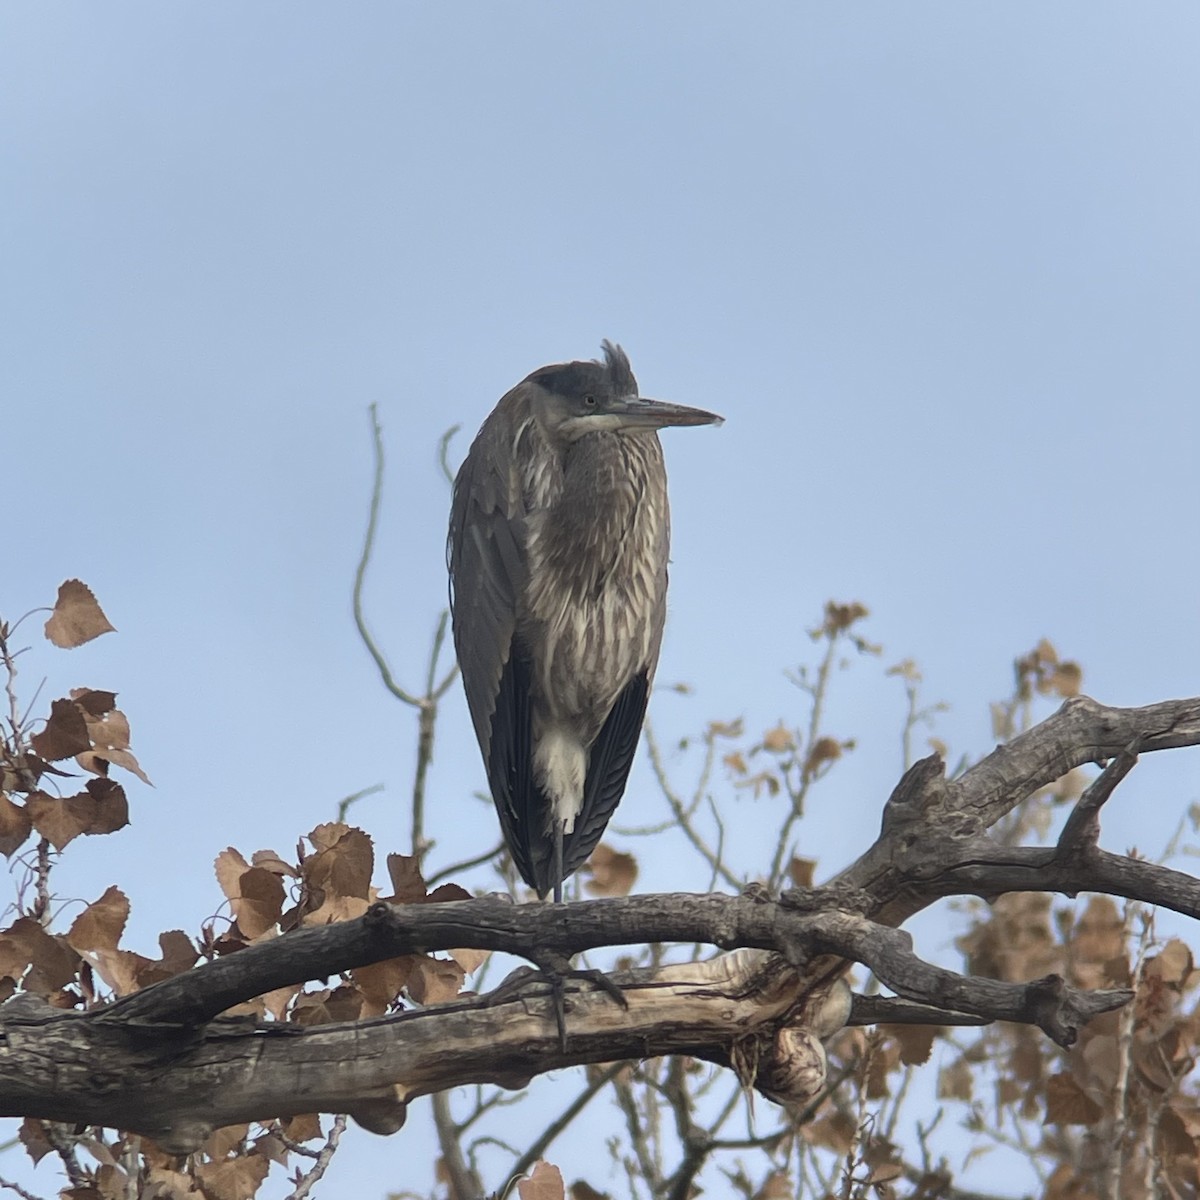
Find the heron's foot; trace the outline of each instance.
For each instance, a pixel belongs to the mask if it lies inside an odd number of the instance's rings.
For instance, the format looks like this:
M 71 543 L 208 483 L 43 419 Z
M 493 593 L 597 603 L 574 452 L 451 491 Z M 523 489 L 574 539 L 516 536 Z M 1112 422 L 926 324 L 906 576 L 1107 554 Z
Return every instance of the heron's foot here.
M 587 981 L 607 994 L 624 1009 L 628 1009 L 628 1002 L 619 986 L 603 972 L 597 969 L 572 968 L 568 960 L 559 955 L 542 955 L 538 961 L 539 971 L 549 984 L 560 1048 L 564 1054 L 567 1049 L 565 984 L 569 980 Z

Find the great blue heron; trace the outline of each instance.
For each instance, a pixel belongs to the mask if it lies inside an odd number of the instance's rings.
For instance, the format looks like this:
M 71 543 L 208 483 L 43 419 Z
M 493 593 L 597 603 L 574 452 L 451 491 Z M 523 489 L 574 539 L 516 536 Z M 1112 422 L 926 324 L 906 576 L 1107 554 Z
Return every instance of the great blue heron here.
M 622 796 L 643 722 L 664 628 L 670 519 L 664 463 L 656 429 L 717 423 L 723 419 L 707 411 L 641 398 L 627 356 L 619 346 L 603 342 L 604 361 L 578 361 L 539 368 L 505 395 L 483 424 L 455 480 L 448 545 L 454 639 L 473 723 L 505 840 L 522 878 L 543 897 L 551 890 L 560 901 L 562 882 L 589 858 Z

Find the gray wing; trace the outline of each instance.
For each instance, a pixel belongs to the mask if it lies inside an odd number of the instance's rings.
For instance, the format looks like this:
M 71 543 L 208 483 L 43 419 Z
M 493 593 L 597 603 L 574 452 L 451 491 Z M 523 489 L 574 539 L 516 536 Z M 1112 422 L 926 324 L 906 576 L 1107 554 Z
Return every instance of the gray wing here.
M 492 724 L 503 671 L 508 660 L 515 628 L 517 607 L 525 582 L 525 512 L 520 482 L 512 465 L 512 425 L 502 401 L 480 430 L 455 480 L 447 552 L 454 640 L 469 707 L 485 765 L 490 759 Z

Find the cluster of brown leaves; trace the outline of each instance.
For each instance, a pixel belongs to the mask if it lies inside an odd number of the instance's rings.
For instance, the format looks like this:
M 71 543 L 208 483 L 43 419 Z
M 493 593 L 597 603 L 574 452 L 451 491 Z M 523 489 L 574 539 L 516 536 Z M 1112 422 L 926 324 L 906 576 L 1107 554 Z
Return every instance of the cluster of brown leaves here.
M 162 956 L 156 960 L 118 947 L 130 912 L 128 899 L 117 887 L 112 887 L 79 914 L 65 934 L 52 934 L 33 916 L 22 916 L 0 934 L 0 998 L 6 999 L 19 990 L 36 995 L 58 1008 L 86 1008 L 105 995 L 126 995 L 185 971 L 195 963 L 199 954 L 190 939 L 180 931 L 168 931 L 158 937 Z M 96 980 L 107 990 L 103 993 Z
M 217 880 L 230 905 L 233 921 L 219 936 L 212 923 L 206 928 L 205 953 L 223 955 L 300 927 L 326 924 L 361 916 L 374 902 L 435 903 L 469 899 L 469 893 L 454 883 L 427 889 L 417 857 L 389 853 L 386 862 L 392 891 L 385 895 L 372 885 L 374 851 L 371 839 L 361 830 L 336 821 L 316 826 L 299 845 L 294 864 L 270 849 L 254 852 L 249 861 L 233 847 L 222 852 L 214 862 Z M 466 976 L 478 968 L 487 957 L 486 952 L 459 948 L 447 956 L 407 955 L 352 970 L 336 988 L 303 993 L 299 985 L 282 988 L 237 1010 L 309 1025 L 379 1016 L 398 1005 L 402 991 L 416 1004 L 431 1005 L 454 999 L 460 993 Z
M 1159 1194 L 1166 1181 L 1200 1177 L 1200 1098 L 1190 1077 L 1200 1052 L 1200 977 L 1187 946 L 1176 939 L 1154 949 L 1148 923 L 1137 933 L 1109 896 L 1092 897 L 1077 918 L 1068 910 L 1055 912 L 1047 895 L 1015 894 L 1001 898 L 960 942 L 972 972 L 1003 979 L 1028 979 L 1054 971 L 1083 989 L 1133 987 L 1136 999 L 1128 1008 L 1102 1015 L 1082 1030 L 1076 1044 L 1064 1052 L 1028 1027 L 996 1026 L 941 1071 L 942 1096 L 972 1102 L 983 1081 L 978 1068 L 988 1061 L 997 1066 L 993 1097 L 997 1110 L 1012 1109 L 1021 1120 L 1042 1123 L 1040 1150 L 1057 1163 L 1046 1193 L 1053 1200 L 1094 1200 L 1111 1193 L 1111 1180 L 1120 1178 L 1119 1195 L 1134 1200 Z M 1134 962 L 1131 937 L 1146 948 L 1143 958 Z
M 855 739 L 840 740 L 826 735 L 817 736 L 806 748 L 801 731 L 788 728 L 781 720 L 777 725 L 765 731 L 759 740 L 748 747 L 731 750 L 722 757 L 722 762 L 735 781 L 735 787 L 751 791 L 756 800 L 764 793 L 773 798 L 785 790 L 793 797 L 798 788 L 821 778 L 845 754 L 855 749 Z M 741 735 L 741 722 L 718 726 L 710 726 L 709 735 L 717 728 L 722 736 L 731 737 Z
M 147 1200 L 247 1200 L 256 1193 L 274 1163 L 286 1168 L 296 1145 L 324 1136 L 317 1116 L 300 1116 L 261 1127 L 253 1134 L 249 1125 L 228 1126 L 213 1133 L 198 1152 L 183 1160 L 162 1150 L 151 1139 L 93 1129 L 73 1140 L 74 1149 L 84 1151 L 96 1165 L 79 1162 L 79 1172 L 88 1182 L 61 1191 L 62 1200 L 125 1200 L 133 1194 Z M 56 1149 L 51 1132 L 42 1121 L 26 1118 L 20 1128 L 18 1137 L 34 1164 Z M 299 1182 L 299 1170 L 292 1182 Z
M 609 1200 L 607 1195 L 598 1191 L 582 1179 L 576 1180 L 567 1188 L 559 1168 L 545 1161 L 538 1161 L 528 1176 L 516 1182 L 516 1193 L 520 1200 L 568 1200 Z
M 1042 638 L 1034 648 L 1014 661 L 1015 687 L 1011 699 L 1003 703 L 993 703 L 991 707 L 993 736 L 1002 741 L 1008 740 L 1019 730 L 1018 714 L 1026 710 L 1036 696 L 1065 700 L 1081 694 L 1083 675 L 1082 668 L 1077 662 L 1063 658 L 1048 639 Z
M 869 616 L 869 609 L 858 601 L 845 603 L 830 600 L 825 603 L 824 617 L 821 625 L 808 631 L 813 640 L 830 639 L 840 634 L 850 632 L 855 624 Z M 873 644 L 864 642 L 860 649 L 874 650 Z
M 129 823 L 125 790 L 107 775 L 115 766 L 149 783 L 130 748 L 130 725 L 111 691 L 77 687 L 51 704 L 46 720 L 26 725 L 11 715 L 7 735 L 0 739 L 0 851 L 11 858 L 33 835 L 39 839 L 37 855 L 29 857 L 32 903 L 19 898 L 17 919 L 0 933 L 0 1001 L 20 992 L 36 995 L 60 1009 L 84 1009 L 136 991 L 191 969 L 201 955 L 228 951 L 282 929 L 283 877 L 299 880 L 300 902 L 293 906 L 291 924 L 314 923 L 355 915 L 365 909 L 372 860 L 369 840 L 359 831 L 325 825 L 312 834 L 313 850 L 294 868 L 269 853 L 238 871 L 235 851 L 222 856 L 218 872 L 227 895 L 236 895 L 234 928 L 218 943 L 209 926 L 198 945 L 181 930 L 159 935 L 160 956 L 154 959 L 119 946 L 131 911 L 127 896 L 115 886 L 81 910 L 64 933 L 51 932 L 48 877 L 53 862 L 48 850 L 60 851 L 78 836 L 112 833 Z M 201 1151 L 183 1160 L 164 1152 L 148 1139 L 93 1130 L 69 1132 L 68 1144 L 83 1182 L 60 1193 L 71 1200 L 122 1200 L 135 1192 L 149 1200 L 245 1200 L 256 1192 L 274 1162 L 285 1166 L 297 1145 L 323 1136 L 317 1116 L 302 1116 L 265 1126 L 235 1126 L 215 1132 Z M 44 630 L 56 647 L 72 649 L 114 629 L 88 587 L 76 579 L 63 584 Z M 33 1162 L 62 1149 L 63 1129 L 28 1117 L 20 1127 L 19 1138 Z M 78 793 L 62 796 L 43 789 L 44 782 L 74 777 L 67 764 L 93 776 Z M 10 626 L 0 623 L 0 653 L 11 684 L 15 673 Z M 392 872 L 410 892 L 426 893 L 418 874 L 397 863 Z M 320 1020 L 320 999 L 293 1004 L 292 1020 Z M 427 899 L 458 899 L 465 892 L 440 888 Z M 349 1015 L 359 1015 L 365 1006 L 361 1001 Z
M 76 687 L 65 697 L 52 701 L 49 715 L 37 733 L 14 727 L 9 737 L 0 741 L 0 853 L 10 857 L 35 833 L 56 850 L 61 850 L 77 836 L 111 833 L 128 823 L 128 808 L 124 788 L 108 777 L 110 766 L 117 766 L 150 783 L 130 749 L 129 720 L 116 706 L 115 692 Z M 71 649 L 113 629 L 90 590 L 78 580 L 64 582 L 45 628 L 46 637 L 57 646 Z M 92 776 L 81 791 L 66 796 L 51 794 L 40 786 L 45 777 L 71 778 L 73 773 L 54 765 L 69 761 Z M 6 642 L 8 629 L 0 630 Z
M 43 849 L 61 850 L 77 836 L 112 833 L 129 823 L 125 790 L 107 774 L 114 765 L 149 783 L 131 751 L 129 723 L 111 691 L 77 687 L 51 703 L 49 715 L 35 732 L 14 720 L 6 737 L 0 740 L 0 851 L 10 858 L 36 833 Z M 161 935 L 162 958 L 150 959 L 117 948 L 130 909 L 126 897 L 115 886 L 81 912 L 64 935 L 48 932 L 43 898 L 0 933 L 0 998 L 8 998 L 20 988 L 64 1009 L 88 1005 L 97 998 L 98 982 L 115 994 L 124 994 L 189 968 L 198 956 L 187 937 L 177 931 Z M 63 584 L 45 627 L 46 637 L 59 648 L 75 648 L 113 629 L 89 588 L 76 579 Z M 74 777 L 59 765 L 69 761 L 93 776 L 78 793 L 62 796 L 42 789 L 42 780 Z M 13 652 L 7 648 L 11 630 L 5 625 L 0 632 L 11 683 Z

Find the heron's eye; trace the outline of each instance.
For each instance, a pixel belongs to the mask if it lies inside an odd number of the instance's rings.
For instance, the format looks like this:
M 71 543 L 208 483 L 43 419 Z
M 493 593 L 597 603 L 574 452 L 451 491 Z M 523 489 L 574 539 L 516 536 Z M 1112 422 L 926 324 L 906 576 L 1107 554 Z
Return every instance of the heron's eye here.
M 589 394 L 584 397 L 584 403 L 589 407 L 594 407 L 597 401 L 595 396 Z

